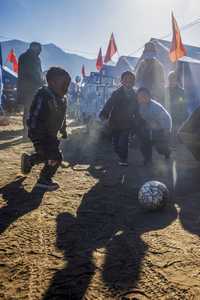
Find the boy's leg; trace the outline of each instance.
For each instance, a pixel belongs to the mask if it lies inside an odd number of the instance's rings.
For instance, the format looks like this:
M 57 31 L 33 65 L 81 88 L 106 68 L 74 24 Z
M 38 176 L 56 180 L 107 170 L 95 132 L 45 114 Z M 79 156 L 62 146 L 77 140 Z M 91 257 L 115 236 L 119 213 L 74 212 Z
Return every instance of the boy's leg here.
M 118 151 L 119 156 L 120 160 L 120 164 L 123 165 L 127 165 L 128 153 L 128 149 L 129 137 L 130 131 L 128 130 L 125 130 L 121 131 L 119 136 Z
M 30 155 L 26 154 L 27 153 L 22 154 L 21 161 L 21 169 L 22 173 L 26 175 L 29 174 L 33 166 L 40 163 L 45 162 L 45 153 L 44 146 L 41 144 L 37 142 L 38 143 L 34 143 L 35 153 L 34 153 Z
M 144 158 L 144 165 L 145 165 L 152 162 L 152 142 L 149 140 L 143 140 L 140 144 L 140 150 Z
M 45 164 L 42 170 L 41 169 L 40 177 L 38 181 L 37 186 L 40 187 L 45 188 L 49 190 L 54 190 L 60 187 L 59 186 L 58 184 L 53 182 L 52 179 L 52 178 L 55 174 L 62 161 L 62 157 L 61 153 L 59 149 L 59 143 L 56 144 L 54 146 L 47 150 Z
M 120 131 L 116 130 L 115 129 L 112 133 L 112 142 L 114 147 L 114 151 L 117 152 L 115 153 L 119 155 L 119 143 Z
M 144 163 L 145 165 L 152 162 L 152 142 L 150 136 L 150 131 L 146 129 L 145 129 L 138 132 L 138 136 L 140 144 L 140 150 L 144 158 Z
M 170 145 L 170 134 L 167 135 L 163 132 L 159 137 L 158 135 L 154 142 L 155 147 L 158 153 L 165 156 L 166 159 L 169 159 L 170 157 L 171 152 Z

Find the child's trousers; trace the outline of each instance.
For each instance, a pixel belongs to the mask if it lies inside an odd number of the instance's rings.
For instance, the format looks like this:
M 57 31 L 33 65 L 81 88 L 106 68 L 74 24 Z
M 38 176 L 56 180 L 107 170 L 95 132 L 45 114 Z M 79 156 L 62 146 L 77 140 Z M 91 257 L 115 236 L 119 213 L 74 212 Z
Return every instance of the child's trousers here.
M 34 152 L 31 156 L 30 154 L 30 159 L 32 166 L 36 165 L 37 164 L 44 163 L 44 166 L 40 174 L 40 178 L 43 178 L 47 180 L 50 180 L 55 174 L 62 161 L 62 155 L 59 149 L 59 141 L 55 139 L 55 142 L 50 144 L 51 143 L 48 143 L 34 142 L 35 154 Z M 50 160 L 56 161 L 55 165 L 51 165 L 47 162 Z

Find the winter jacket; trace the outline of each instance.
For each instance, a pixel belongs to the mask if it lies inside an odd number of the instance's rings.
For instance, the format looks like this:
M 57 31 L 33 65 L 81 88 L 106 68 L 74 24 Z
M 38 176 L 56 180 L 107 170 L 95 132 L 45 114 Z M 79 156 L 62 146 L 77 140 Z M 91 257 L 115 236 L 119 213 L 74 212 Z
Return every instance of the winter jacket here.
M 132 88 L 127 94 L 125 87 L 120 87 L 120 88 L 113 92 L 111 96 L 108 100 L 100 114 L 100 118 L 103 119 L 108 119 L 111 128 L 117 130 L 129 129 L 133 129 L 136 123 L 140 121 L 139 108 L 135 92 Z
M 184 91 L 181 87 L 177 85 L 178 86 L 170 87 L 171 86 L 166 87 L 165 92 L 165 99 L 166 107 L 171 114 L 172 118 L 174 124 L 180 124 L 187 119 L 187 107 L 185 99 Z
M 42 85 L 43 84 L 42 79 L 42 74 L 41 63 L 40 59 L 37 55 L 36 56 L 32 50 L 29 49 L 19 57 L 19 68 L 18 72 L 17 91 L 17 96 L 18 102 L 25 105 L 27 104 L 31 104 L 33 100 L 34 96 L 37 91 Z
M 57 135 L 59 131 L 63 134 L 66 132 L 66 112 L 67 102 L 65 97 L 60 97 L 47 87 L 42 87 L 44 88 L 39 89 L 38 93 L 36 94 L 31 107 L 30 112 L 29 118 L 27 123 L 28 127 L 28 134 L 30 138 L 33 142 L 50 143 L 57 141 Z
M 136 83 L 138 87 L 144 87 L 148 89 L 151 93 L 152 98 L 156 100 L 162 104 L 164 104 L 165 84 L 165 77 L 163 65 L 155 58 L 150 62 L 146 61 L 148 60 L 143 59 L 139 64 L 136 71 Z
M 147 126 L 150 130 L 163 130 L 163 129 L 170 132 L 172 128 L 172 120 L 170 115 L 161 104 L 156 101 L 152 99 L 151 99 L 149 103 L 147 104 L 140 104 L 140 113 L 142 117 L 146 122 Z

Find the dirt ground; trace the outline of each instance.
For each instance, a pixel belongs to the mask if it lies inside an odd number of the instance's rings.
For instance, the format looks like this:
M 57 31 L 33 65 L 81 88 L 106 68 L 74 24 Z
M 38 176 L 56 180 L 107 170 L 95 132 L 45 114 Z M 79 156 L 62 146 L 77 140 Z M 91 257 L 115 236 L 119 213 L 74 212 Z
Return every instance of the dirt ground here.
M 58 191 L 45 193 L 34 187 L 40 168 L 36 166 L 28 177 L 23 177 L 20 173 L 20 155 L 25 151 L 31 151 L 31 144 L 21 140 L 21 117 L 12 117 L 10 126 L 0 128 L 0 278 L 0 300 L 37 300 L 41 299 L 48 300 L 80 299 L 95 300 L 156 299 L 185 300 L 200 299 L 200 187 L 199 182 L 200 164 L 194 161 L 189 152 L 180 145 L 174 150 L 170 163 L 155 154 L 153 167 L 143 167 L 141 155 L 136 150 L 130 149 L 130 164 L 128 168 L 119 167 L 115 156 L 109 143 L 99 144 L 96 137 L 87 135 L 84 128 L 71 127 L 68 140 L 62 144 L 65 164 L 58 172 L 55 178 L 61 187 Z M 152 213 L 143 211 L 138 204 L 137 193 L 142 183 L 151 179 L 156 179 L 166 183 L 170 190 L 170 197 L 168 205 L 163 211 Z

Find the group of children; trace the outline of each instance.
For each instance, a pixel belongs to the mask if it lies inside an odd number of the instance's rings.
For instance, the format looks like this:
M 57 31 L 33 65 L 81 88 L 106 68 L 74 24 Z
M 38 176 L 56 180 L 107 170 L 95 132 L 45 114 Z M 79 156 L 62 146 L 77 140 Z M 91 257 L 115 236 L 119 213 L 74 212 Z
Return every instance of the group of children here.
M 122 74 L 121 79 L 121 87 L 115 91 L 105 105 L 100 114 L 101 120 L 109 119 L 109 123 L 113 133 L 113 142 L 115 150 L 119 157 L 119 165 L 124 166 L 128 166 L 128 144 L 130 135 L 138 137 L 140 149 L 144 157 L 144 165 L 151 163 L 152 159 L 152 147 L 154 145 L 158 152 L 164 155 L 167 160 L 170 156 L 170 135 L 172 127 L 172 120 L 170 115 L 162 105 L 155 100 L 151 99 L 151 95 L 148 89 L 143 87 L 139 88 L 136 93 L 133 88 L 135 83 L 135 76 L 132 72 L 128 71 Z
M 154 144 L 158 152 L 164 155 L 167 160 L 170 156 L 170 135 L 172 127 L 172 122 L 171 117 L 164 107 L 156 101 L 152 99 L 148 89 L 142 87 L 137 91 L 134 90 L 135 76 L 133 72 L 127 71 L 121 75 L 121 87 L 114 91 L 101 112 L 100 117 L 102 121 L 107 120 L 112 131 L 112 140 L 115 152 L 119 155 L 119 166 L 128 166 L 128 145 L 130 136 L 137 136 L 139 141 L 141 151 L 144 157 L 144 165 L 149 164 L 152 160 L 152 148 Z M 27 122 L 28 128 L 28 135 L 35 149 L 35 153 L 30 155 L 23 153 L 21 160 L 21 169 L 23 174 L 29 174 L 34 164 L 45 163 L 36 185 L 50 191 L 55 190 L 60 186 L 52 179 L 62 160 L 62 156 L 59 147 L 59 141 L 57 137 L 59 130 L 63 138 L 67 138 L 66 127 L 66 94 L 71 80 L 70 75 L 63 69 L 56 67 L 52 67 L 47 73 L 46 77 L 48 85 L 40 88 L 35 96 L 32 104 Z

